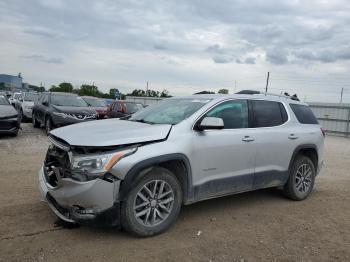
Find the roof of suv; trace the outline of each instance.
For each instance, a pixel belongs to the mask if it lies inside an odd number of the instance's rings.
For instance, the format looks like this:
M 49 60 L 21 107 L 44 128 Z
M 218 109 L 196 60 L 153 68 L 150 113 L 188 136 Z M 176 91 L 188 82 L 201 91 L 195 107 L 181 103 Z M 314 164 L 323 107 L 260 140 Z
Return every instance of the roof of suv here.
M 168 99 L 172 99 L 184 98 L 193 99 L 206 99 L 219 100 L 232 98 L 241 99 L 259 99 L 273 101 L 281 101 L 289 103 L 298 104 L 306 104 L 302 102 L 295 100 L 293 100 L 289 97 L 282 95 L 266 94 L 197 94 L 199 95 L 195 95 L 180 97 L 173 97 Z

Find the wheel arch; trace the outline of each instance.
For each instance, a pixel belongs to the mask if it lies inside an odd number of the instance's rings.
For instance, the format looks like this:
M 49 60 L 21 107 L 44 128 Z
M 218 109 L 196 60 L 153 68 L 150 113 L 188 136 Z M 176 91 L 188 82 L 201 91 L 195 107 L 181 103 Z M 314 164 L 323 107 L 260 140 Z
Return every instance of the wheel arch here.
M 289 171 L 297 156 L 302 155 L 309 157 L 313 163 L 317 174 L 318 170 L 318 157 L 317 146 L 314 144 L 302 144 L 304 145 L 299 145 L 294 151 L 290 162 L 289 165 Z
M 151 171 L 154 167 L 162 167 L 167 169 L 174 173 L 176 177 L 180 183 L 183 195 L 183 201 L 185 204 L 193 201 L 193 194 L 192 175 L 191 166 L 188 158 L 184 154 L 178 153 L 174 153 L 155 157 L 144 160 L 136 164 L 129 170 L 121 184 L 119 195 L 119 199 L 122 201 L 125 200 L 126 196 L 141 178 Z

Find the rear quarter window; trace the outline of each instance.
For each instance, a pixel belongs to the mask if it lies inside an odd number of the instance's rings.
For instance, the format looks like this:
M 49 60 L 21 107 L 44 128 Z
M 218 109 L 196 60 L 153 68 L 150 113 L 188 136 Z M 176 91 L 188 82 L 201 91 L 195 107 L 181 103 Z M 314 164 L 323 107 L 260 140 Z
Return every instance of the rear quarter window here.
M 290 104 L 290 106 L 292 110 L 297 118 L 298 121 L 302 124 L 318 124 L 318 122 L 312 111 L 309 107 L 305 105 L 295 104 Z

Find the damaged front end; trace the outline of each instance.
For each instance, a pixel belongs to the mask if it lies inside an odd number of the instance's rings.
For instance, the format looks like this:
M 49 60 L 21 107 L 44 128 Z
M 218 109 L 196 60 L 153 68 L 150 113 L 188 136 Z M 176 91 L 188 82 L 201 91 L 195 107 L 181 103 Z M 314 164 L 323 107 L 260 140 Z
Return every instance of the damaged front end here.
M 121 181 L 117 177 L 110 173 L 110 169 L 119 161 L 123 158 L 131 154 L 135 153 L 137 149 L 137 145 L 102 148 L 94 147 L 94 148 L 71 146 L 63 140 L 53 136 L 48 136 L 51 144 L 47 152 L 43 167 L 39 173 L 39 188 L 43 198 L 58 217 L 68 222 L 74 222 L 82 224 L 97 225 L 104 225 L 119 226 L 119 203 L 118 199 L 119 189 Z

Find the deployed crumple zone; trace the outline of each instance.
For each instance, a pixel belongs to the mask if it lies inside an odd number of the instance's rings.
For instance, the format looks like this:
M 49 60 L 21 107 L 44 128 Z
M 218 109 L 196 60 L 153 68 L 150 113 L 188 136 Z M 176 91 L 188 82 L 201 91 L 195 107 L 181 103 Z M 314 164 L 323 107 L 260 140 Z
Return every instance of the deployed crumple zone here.
M 50 144 L 43 166 L 39 171 L 39 189 L 42 197 L 58 217 L 64 221 L 77 224 L 118 226 L 138 236 L 149 236 L 163 232 L 174 223 L 183 204 L 189 204 L 211 198 L 269 187 L 282 187 L 285 195 L 294 200 L 303 200 L 312 192 L 315 180 L 323 165 L 324 132 L 311 111 L 305 104 L 285 96 L 256 94 L 242 94 L 238 95 L 198 95 L 187 97 L 166 99 L 156 104 L 143 109 L 122 120 L 114 119 L 86 122 L 55 129 L 49 133 Z

